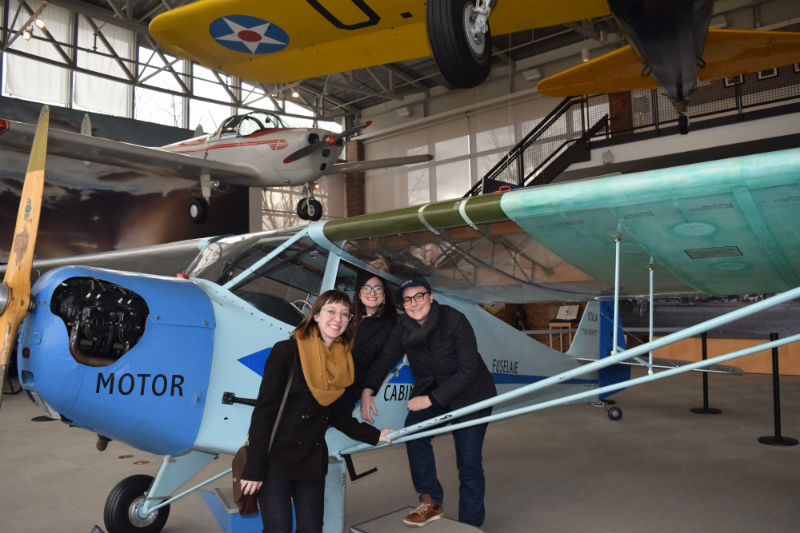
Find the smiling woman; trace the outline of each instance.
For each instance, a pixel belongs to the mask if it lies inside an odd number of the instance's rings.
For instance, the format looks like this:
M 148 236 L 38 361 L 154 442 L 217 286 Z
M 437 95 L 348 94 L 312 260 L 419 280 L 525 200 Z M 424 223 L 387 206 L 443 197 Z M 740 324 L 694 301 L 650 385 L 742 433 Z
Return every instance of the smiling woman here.
M 353 362 L 350 350 L 352 307 L 349 297 L 341 291 L 331 290 L 323 293 L 316 299 L 311 309 L 289 339 L 275 344 L 266 361 L 261 385 L 252 416 L 249 433 L 250 450 L 241 483 L 244 494 L 258 494 L 264 531 L 291 531 L 293 500 L 298 531 L 322 531 L 324 491 L 328 460 L 325 432 L 330 424 L 352 438 L 368 443 L 389 442 L 384 436 L 392 430 L 381 430 L 353 418 L 348 404 L 339 400 L 347 387 L 353 382 Z M 282 416 L 278 413 L 284 390 L 288 391 Z M 276 424 L 281 428 L 274 435 L 274 442 L 268 446 Z M 294 372 L 298 360 L 300 372 Z

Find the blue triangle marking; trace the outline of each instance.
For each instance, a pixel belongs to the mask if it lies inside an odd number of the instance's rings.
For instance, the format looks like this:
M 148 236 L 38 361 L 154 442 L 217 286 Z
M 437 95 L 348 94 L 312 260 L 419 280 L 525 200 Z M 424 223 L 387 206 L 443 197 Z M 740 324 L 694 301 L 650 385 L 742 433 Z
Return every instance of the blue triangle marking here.
M 263 372 L 266 360 L 271 351 L 272 347 L 267 348 L 239 358 L 238 361 L 261 377 L 263 377 Z

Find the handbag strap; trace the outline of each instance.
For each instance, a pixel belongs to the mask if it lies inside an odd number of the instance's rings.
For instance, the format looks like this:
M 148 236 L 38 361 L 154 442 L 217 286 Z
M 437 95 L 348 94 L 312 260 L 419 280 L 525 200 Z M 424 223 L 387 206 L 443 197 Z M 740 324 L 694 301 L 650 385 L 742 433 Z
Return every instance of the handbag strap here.
M 294 358 L 287 383 L 284 392 L 281 402 L 271 434 L 268 447 L 268 453 L 270 452 L 276 435 L 278 426 L 280 422 L 293 379 L 296 370 L 297 362 L 297 358 Z

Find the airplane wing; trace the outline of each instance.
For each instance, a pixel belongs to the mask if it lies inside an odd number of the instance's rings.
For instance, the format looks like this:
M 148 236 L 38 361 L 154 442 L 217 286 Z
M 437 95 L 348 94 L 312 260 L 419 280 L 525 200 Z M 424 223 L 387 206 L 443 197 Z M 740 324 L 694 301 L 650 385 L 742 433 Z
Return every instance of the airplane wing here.
M 698 70 L 699 79 L 712 80 L 733 75 L 756 72 L 790 64 L 797 61 L 800 48 L 800 32 L 749 31 L 741 30 L 708 30 L 703 57 L 706 65 Z M 659 86 L 651 75 L 643 76 L 644 65 L 630 45 L 623 47 L 544 79 L 538 85 L 538 91 L 549 96 L 562 97 L 584 94 L 612 93 L 625 90 L 654 88 Z
M 260 175 L 253 167 L 205 160 L 200 158 L 132 144 L 50 128 L 48 140 L 48 155 L 118 166 L 122 164 L 129 168 L 143 171 L 153 175 L 174 177 L 197 180 L 204 172 L 233 185 L 248 185 L 258 180 Z M 27 153 L 30 149 L 34 131 L 33 125 L 15 121 L 0 119 L 0 146 Z
M 331 166 L 331 170 L 327 173 L 345 173 L 362 171 L 383 168 L 427 162 L 433 159 L 432 154 L 425 154 L 423 155 L 411 156 L 371 160 L 335 163 Z
M 221 70 L 246 79 L 271 83 L 288 82 L 431 55 L 425 24 L 425 0 L 369 0 L 357 2 L 266 2 L 255 0 L 201 0 L 160 14 L 151 22 L 150 32 L 159 43 L 172 53 L 212 68 Z M 605 0 L 573 0 L 567 4 L 537 0 L 503 0 L 493 9 L 490 24 L 493 35 L 501 35 L 526 29 L 544 27 L 609 14 Z
M 204 246 L 213 239 L 205 238 L 199 238 L 152 246 L 58 258 L 38 259 L 33 261 L 32 276 L 37 277 L 47 271 L 61 266 L 74 265 L 81 265 L 158 275 L 173 276 L 183 271 Z M 5 273 L 6 265 L 2 264 L 0 268 L 0 275 Z
M 649 293 L 649 267 L 652 262 L 655 296 L 704 293 L 715 296 L 749 293 L 772 293 L 800 287 L 800 148 L 660 170 L 534 187 L 325 222 L 322 232 L 329 241 L 340 244 L 342 251 L 366 263 L 380 254 L 389 263 L 390 273 L 400 278 L 423 274 L 441 292 L 480 303 L 585 300 L 614 293 L 615 239 L 620 241 L 620 289 L 622 296 L 645 295 Z

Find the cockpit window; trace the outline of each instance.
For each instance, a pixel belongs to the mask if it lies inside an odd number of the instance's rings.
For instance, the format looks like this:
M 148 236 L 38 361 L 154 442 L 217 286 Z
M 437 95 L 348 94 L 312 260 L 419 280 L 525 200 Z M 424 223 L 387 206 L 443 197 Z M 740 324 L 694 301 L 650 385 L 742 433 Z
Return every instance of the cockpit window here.
M 242 120 L 239 127 L 239 135 L 245 137 L 261 131 L 287 127 L 285 123 L 275 114 L 263 112 L 254 112 L 243 116 Z
M 149 313 L 149 309 L 144 299 L 134 292 L 112 283 L 92 278 L 70 278 L 61 283 L 54 292 L 50 306 L 52 312 L 64 321 L 69 337 L 69 349 L 71 354 L 79 363 L 94 367 L 103 367 L 112 364 L 138 343 L 144 332 Z
M 196 260 L 186 273 L 193 277 L 201 277 L 222 285 L 235 279 L 248 269 L 255 266 L 254 271 L 245 275 L 231 288 L 232 292 L 261 311 L 288 324 L 297 326 L 320 291 L 328 253 L 309 239 L 300 239 L 263 265 L 258 262 L 286 242 L 289 237 L 285 232 L 281 234 L 274 233 L 241 239 L 227 239 L 210 244 Z

